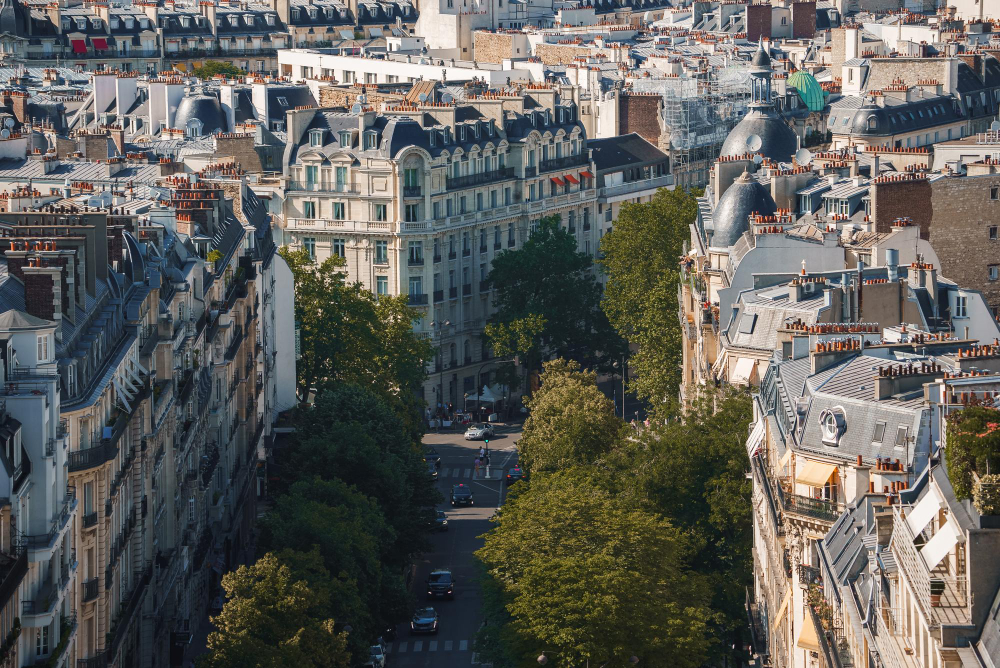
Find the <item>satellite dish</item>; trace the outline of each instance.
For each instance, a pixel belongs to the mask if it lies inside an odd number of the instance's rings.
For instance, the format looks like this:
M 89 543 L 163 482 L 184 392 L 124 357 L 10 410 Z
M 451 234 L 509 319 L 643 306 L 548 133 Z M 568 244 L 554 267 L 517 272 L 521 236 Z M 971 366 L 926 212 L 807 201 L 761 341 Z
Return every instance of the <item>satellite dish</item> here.
M 424 101 L 425 103 L 428 97 L 427 94 L 422 92 L 418 96 L 418 100 L 423 103 Z
M 11 134 L 9 129 L 4 128 L 3 130 L 0 130 L 0 138 L 6 139 L 10 137 L 10 133 Z
M 446 104 L 450 103 L 454 100 L 454 96 L 449 93 L 443 93 L 441 97 L 442 102 Z
M 4 125 L 9 129 L 14 127 L 15 123 L 14 119 L 9 117 L 5 119 Z
M 1000 121 L 993 121 L 990 126 L 990 130 L 996 132 L 996 131 L 1000 131 Z
M 755 165 L 760 165 L 763 161 L 763 156 L 759 154 L 755 154 L 752 159 Z
M 751 152 L 756 152 L 761 148 L 762 144 L 762 139 L 757 134 L 753 134 L 746 138 L 746 144 L 748 148 Z
M 794 158 L 798 165 L 803 166 L 809 165 L 812 161 L 813 157 L 811 152 L 808 149 L 802 148 L 795 153 Z
M 357 103 L 353 105 L 351 109 L 351 113 L 356 114 L 360 114 L 362 110 L 362 105 Z

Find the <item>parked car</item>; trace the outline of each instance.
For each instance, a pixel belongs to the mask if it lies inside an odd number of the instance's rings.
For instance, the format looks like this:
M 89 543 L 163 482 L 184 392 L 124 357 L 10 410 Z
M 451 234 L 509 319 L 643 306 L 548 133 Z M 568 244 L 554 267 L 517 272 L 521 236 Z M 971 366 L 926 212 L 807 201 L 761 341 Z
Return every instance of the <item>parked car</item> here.
M 427 461 L 426 464 L 428 473 L 432 480 L 436 480 L 439 474 L 437 466 L 433 462 Z
M 506 476 L 506 480 L 509 485 L 526 478 L 526 476 L 523 471 L 519 466 L 516 465 L 509 470 Z
M 451 500 L 451 506 L 466 505 L 470 506 L 474 505 L 472 491 L 470 487 L 464 484 L 460 484 L 452 487 Z
M 423 634 L 427 633 L 434 634 L 438 633 L 438 615 L 434 608 L 428 607 L 416 610 L 411 620 L 411 634 Z
M 437 531 L 448 531 L 448 521 L 446 513 L 443 511 L 438 510 L 436 513 L 435 524 L 434 529 Z
M 455 580 L 450 570 L 437 570 L 432 572 L 426 582 L 427 586 L 427 594 L 429 598 L 434 598 L 438 597 L 450 599 L 454 599 Z
M 384 668 L 386 664 L 386 657 L 385 648 L 380 645 L 372 645 L 370 648 L 370 657 L 373 664 L 378 668 Z
M 429 462 L 433 462 L 436 467 L 440 469 L 441 461 L 441 457 L 439 453 L 432 447 L 426 447 L 424 451 L 424 461 Z
M 494 431 L 492 426 L 486 423 L 481 423 L 472 425 L 467 430 L 464 436 L 465 440 L 485 440 L 494 436 Z

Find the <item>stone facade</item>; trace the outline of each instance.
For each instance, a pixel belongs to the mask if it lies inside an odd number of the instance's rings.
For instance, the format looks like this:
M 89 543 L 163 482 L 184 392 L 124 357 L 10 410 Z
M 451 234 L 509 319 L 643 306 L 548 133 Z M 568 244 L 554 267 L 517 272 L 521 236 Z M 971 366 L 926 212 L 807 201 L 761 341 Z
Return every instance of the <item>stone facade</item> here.
M 865 85 L 867 90 L 883 89 L 899 79 L 912 86 L 923 80 L 935 80 L 941 83 L 947 92 L 953 79 L 950 69 L 957 75 L 957 61 L 950 59 L 898 58 L 870 58 L 870 67 L 867 81 Z
M 846 60 L 846 29 L 842 28 L 835 28 L 830 31 L 830 44 L 831 54 L 830 58 L 831 70 L 834 77 L 842 77 L 842 65 Z
M 544 44 L 538 44 L 535 48 L 535 54 L 541 61 L 544 65 L 550 65 L 567 64 L 573 62 L 575 58 L 581 56 L 586 57 L 591 55 L 591 49 L 587 47 L 583 46 L 559 44 Z
M 509 34 L 477 31 L 474 36 L 474 50 L 475 58 L 478 62 L 501 63 L 504 59 L 516 57 L 513 53 L 513 36 Z
M 255 146 L 255 134 L 236 134 L 228 133 L 215 136 L 216 150 L 216 157 L 223 160 L 229 158 L 247 172 L 253 172 L 270 171 L 263 164 Z

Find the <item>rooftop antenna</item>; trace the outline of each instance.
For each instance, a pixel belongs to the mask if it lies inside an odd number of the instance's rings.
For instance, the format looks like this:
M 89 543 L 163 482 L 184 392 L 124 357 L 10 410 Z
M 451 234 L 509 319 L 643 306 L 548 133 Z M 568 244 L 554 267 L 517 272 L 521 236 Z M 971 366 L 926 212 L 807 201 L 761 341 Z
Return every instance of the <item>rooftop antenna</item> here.
M 794 158 L 796 163 L 800 166 L 806 166 L 810 165 L 813 159 L 812 153 L 806 148 L 802 148 L 795 153 Z
M 755 152 L 759 151 L 762 146 L 762 141 L 761 137 L 755 134 L 749 135 L 746 140 L 746 145 L 750 152 Z

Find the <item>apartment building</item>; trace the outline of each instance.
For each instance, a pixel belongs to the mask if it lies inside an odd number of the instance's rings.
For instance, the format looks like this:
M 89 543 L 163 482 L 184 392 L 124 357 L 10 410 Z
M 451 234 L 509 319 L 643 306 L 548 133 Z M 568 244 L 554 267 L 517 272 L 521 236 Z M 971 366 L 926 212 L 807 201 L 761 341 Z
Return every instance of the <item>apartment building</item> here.
M 365 108 L 354 113 L 323 108 L 288 112 L 289 148 L 284 166 L 287 183 L 280 230 L 281 242 L 309 250 L 320 262 L 335 254 L 344 259 L 347 276 L 378 294 L 406 294 L 423 315 L 416 327 L 431 338 L 439 352 L 423 394 L 430 406 L 438 402 L 459 404 L 463 395 L 490 383 L 491 357 L 480 335 L 492 312 L 491 293 L 486 281 L 493 259 L 503 251 L 520 248 L 540 218 L 558 214 L 564 228 L 576 236 L 579 251 L 594 254 L 598 246 L 596 167 L 569 88 L 532 84 L 517 92 L 485 92 L 461 102 L 439 101 L 442 90 L 427 82 L 424 98 L 383 104 L 381 112 Z M 663 181 L 656 157 L 644 154 L 646 161 L 629 178 L 631 192 L 651 194 Z M 616 159 L 609 148 L 605 172 L 617 174 L 634 155 L 622 152 Z M 362 92 L 358 106 L 368 103 Z

